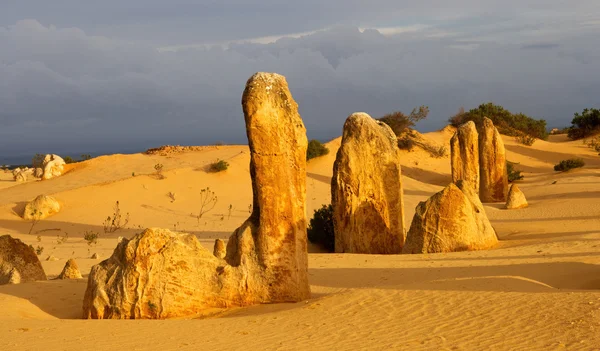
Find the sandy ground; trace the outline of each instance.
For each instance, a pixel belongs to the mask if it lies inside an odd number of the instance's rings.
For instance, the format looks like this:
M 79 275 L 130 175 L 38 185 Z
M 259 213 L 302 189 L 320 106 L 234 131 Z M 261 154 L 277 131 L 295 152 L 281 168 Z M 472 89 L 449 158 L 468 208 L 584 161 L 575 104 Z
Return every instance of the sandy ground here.
M 530 208 L 508 211 L 498 203 L 484 206 L 502 241 L 496 250 L 424 255 L 378 255 L 324 254 L 312 246 L 308 264 L 313 298 L 299 303 L 256 306 L 232 310 L 217 318 L 159 321 L 80 320 L 86 281 L 50 281 L 0 287 L 0 350 L 116 350 L 196 350 L 200 349 L 297 350 L 301 349 L 326 350 L 600 350 L 600 157 L 579 142 L 569 142 L 561 135 L 528 147 L 504 137 L 509 161 L 518 162 L 526 178 L 518 183 L 530 202 Z M 86 278 L 90 267 L 100 261 L 89 258 L 95 252 L 103 259 L 110 255 L 120 236 L 130 236 L 147 227 L 162 227 L 194 233 L 209 250 L 215 238 L 225 238 L 247 218 L 252 200 L 249 170 L 249 154 L 246 146 L 222 146 L 170 156 L 126 155 L 105 156 L 79 163 L 60 178 L 16 184 L 9 173 L 0 173 L 0 234 L 9 234 L 44 250 L 40 258 L 50 279 L 58 275 L 67 259 L 75 258 Z M 450 182 L 450 157 L 434 158 L 422 151 L 404 152 L 403 167 L 407 223 L 412 219 L 415 206 Z M 331 154 L 309 161 L 307 183 L 308 215 L 330 200 L 330 180 L 339 138 L 329 143 Z M 58 214 L 34 225 L 20 218 L 25 203 L 40 194 L 54 195 L 65 208 Z M 117 202 L 130 219 L 126 229 L 104 235 L 102 224 Z M 201 189 L 209 188 L 219 197 L 215 209 L 197 220 Z M 575 156 L 585 158 L 586 168 L 556 174 L 551 167 L 558 161 Z M 206 166 L 218 159 L 228 160 L 231 168 L 221 173 L 206 173 Z M 428 138 L 449 147 L 451 130 L 424 134 Z M 99 244 L 89 246 L 82 237 L 87 230 L 100 233 Z M 152 175 L 156 163 L 164 164 L 164 180 Z M 45 261 L 50 254 L 59 261 Z M 167 195 L 175 192 L 175 202 Z

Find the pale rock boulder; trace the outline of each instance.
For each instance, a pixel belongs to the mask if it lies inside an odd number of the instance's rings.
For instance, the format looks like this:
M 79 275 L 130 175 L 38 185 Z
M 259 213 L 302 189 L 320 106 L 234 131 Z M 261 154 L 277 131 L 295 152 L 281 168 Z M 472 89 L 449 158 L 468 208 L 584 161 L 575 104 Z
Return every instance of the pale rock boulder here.
M 13 171 L 13 179 L 17 182 L 25 182 L 29 179 L 27 178 L 34 173 L 34 170 L 30 168 L 18 168 L 14 170 Z
M 38 219 L 44 219 L 59 212 L 61 209 L 61 205 L 54 197 L 45 195 L 40 195 L 32 201 L 27 204 L 24 209 L 23 218 L 27 220 Z
M 426 201 L 419 204 L 416 209 L 403 251 L 406 254 L 452 252 L 470 250 L 482 250 L 491 248 L 498 243 L 497 236 L 486 215 L 483 206 L 474 190 L 472 185 L 461 180 L 456 184 L 452 183 L 441 191 L 435 194 Z
M 384 123 L 375 120 L 365 113 L 354 113 L 348 117 L 344 125 L 341 144 L 334 163 L 331 190 L 336 252 L 375 254 L 399 254 L 405 241 L 403 194 L 401 175 L 400 155 L 396 137 L 390 127 Z
M 452 181 L 455 183 L 463 179 L 473 186 L 476 193 L 479 193 L 480 176 L 479 151 L 479 138 L 476 126 L 472 120 L 458 127 L 456 132 L 451 139 L 451 165 Z
M 528 203 L 524 194 L 520 189 L 517 184 L 512 184 L 508 193 L 507 200 L 505 207 L 507 209 L 518 209 L 528 207 Z
M 64 280 L 77 279 L 82 279 L 82 276 L 75 260 L 71 258 L 66 263 L 62 271 L 58 277 L 58 279 Z
M 200 244 L 194 235 L 172 232 L 165 229 L 148 229 L 130 239 L 123 238 L 110 258 L 92 267 L 84 299 L 83 318 L 165 318 L 195 315 L 208 309 L 261 303 L 296 302 L 310 298 L 308 279 L 305 206 L 306 198 L 306 131 L 284 77 L 276 74 L 257 73 L 248 80 L 242 101 L 251 156 L 250 169 L 254 199 L 253 211 L 249 219 L 231 235 L 227 244 L 225 259 L 217 258 Z
M 34 281 L 43 280 L 47 279 L 46 275 L 38 258 L 33 249 L 18 239 L 13 238 L 7 234 L 0 237 L 0 285 L 5 284 L 15 284 Z
M 62 175 L 64 169 L 65 161 L 60 156 L 53 154 L 49 154 L 45 156 L 43 163 L 43 170 L 42 179 L 46 180 L 57 177 Z
M 484 118 L 483 122 L 479 135 L 480 181 L 479 194 L 482 202 L 505 202 L 507 198 L 508 186 L 508 176 L 506 164 L 506 153 L 504 144 L 500 134 L 489 118 Z
M 223 259 L 226 257 L 226 246 L 223 240 L 220 239 L 216 239 L 215 242 L 213 251 L 213 255 L 218 258 Z

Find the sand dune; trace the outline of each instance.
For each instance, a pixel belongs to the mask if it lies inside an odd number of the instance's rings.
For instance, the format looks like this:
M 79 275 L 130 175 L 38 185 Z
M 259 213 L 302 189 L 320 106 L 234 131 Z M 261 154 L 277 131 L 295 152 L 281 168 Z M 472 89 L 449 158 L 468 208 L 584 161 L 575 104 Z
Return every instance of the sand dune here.
M 504 136 L 508 159 L 524 171 L 525 179 L 519 183 L 530 204 L 527 209 L 504 211 L 501 204 L 486 204 L 485 209 L 502 242 L 495 250 L 425 255 L 365 255 L 320 253 L 317 247 L 310 247 L 309 270 L 313 299 L 300 303 L 257 306 L 229 311 L 216 318 L 190 320 L 144 321 L 80 320 L 85 281 L 48 281 L 0 287 L 0 349 L 55 350 L 88 348 L 94 350 L 130 349 L 185 350 L 211 349 L 294 350 L 302 349 L 343 350 L 371 349 L 432 350 L 600 350 L 600 161 L 600 157 L 580 142 L 567 141 L 563 136 L 552 136 L 549 141 L 538 141 L 530 148 Z M 47 181 L 13 182 L 10 174 L 0 172 L 0 234 L 10 234 L 35 247 L 43 247 L 42 264 L 50 279 L 58 275 L 67 259 L 75 258 L 85 278 L 91 266 L 99 262 L 89 257 L 96 252 L 104 259 L 112 253 L 119 236 L 130 236 L 147 227 L 173 228 L 195 234 L 210 250 L 215 237 L 224 239 L 247 218 L 252 200 L 248 146 L 221 146 L 166 156 L 137 154 L 104 156 L 77 164 L 65 175 Z M 415 206 L 450 182 L 450 157 L 432 158 L 426 151 L 403 151 L 403 173 L 407 223 L 412 219 Z M 308 162 L 307 187 L 308 215 L 330 200 L 330 183 L 335 153 L 340 143 L 339 138 L 328 143 L 331 153 Z M 60 213 L 36 224 L 30 235 L 31 224 L 19 218 L 25 204 L 40 194 L 54 195 L 65 207 Z M 126 229 L 104 235 L 102 221 L 111 213 L 116 200 L 131 219 Z M 208 187 L 219 197 L 215 209 L 198 220 L 200 190 Z M 576 156 L 586 160 L 586 168 L 556 174 L 551 167 L 558 161 Z M 448 147 L 452 129 L 424 134 L 426 138 Z M 208 174 L 206 166 L 220 158 L 230 163 L 228 171 Z M 84 231 L 100 232 L 99 244 L 89 246 L 83 238 Z M 152 174 L 156 163 L 163 163 L 165 179 L 160 180 Z M 48 254 L 60 260 L 46 261 Z M 175 192 L 175 202 L 167 195 Z

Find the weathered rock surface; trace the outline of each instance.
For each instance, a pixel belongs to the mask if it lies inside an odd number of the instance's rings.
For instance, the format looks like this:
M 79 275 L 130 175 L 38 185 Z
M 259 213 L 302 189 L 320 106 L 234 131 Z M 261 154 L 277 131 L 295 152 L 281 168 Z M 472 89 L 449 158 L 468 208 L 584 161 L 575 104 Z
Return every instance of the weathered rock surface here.
M 307 142 L 305 129 L 284 77 L 276 74 L 257 73 L 248 80 L 242 100 L 251 155 L 250 171 L 254 197 L 253 211 L 249 219 L 231 235 L 227 245 L 225 260 L 218 258 L 201 246 L 195 236 L 161 229 L 148 229 L 129 240 L 123 238 L 110 258 L 93 267 L 90 273 L 83 306 L 83 318 L 164 318 L 193 315 L 209 308 L 250 305 L 258 303 L 293 302 L 309 298 L 310 292 L 307 276 L 307 246 L 305 209 L 306 159 Z
M 508 187 L 508 176 L 506 164 L 506 154 L 504 144 L 500 134 L 489 118 L 484 118 L 482 127 L 479 135 L 480 181 L 479 194 L 482 202 L 505 202 L 507 197 Z
M 459 127 L 454 135 L 451 139 L 451 163 L 452 181 L 455 183 L 463 179 L 473 186 L 476 193 L 479 193 L 480 176 L 479 151 L 479 139 L 477 129 L 474 122 L 470 121 Z
M 60 176 L 62 175 L 64 168 L 65 162 L 60 156 L 53 154 L 49 154 L 45 156 L 43 163 L 43 173 L 41 178 L 45 180 Z
M 70 258 L 66 263 L 62 271 L 58 277 L 58 279 L 66 280 L 71 279 L 82 279 L 82 276 L 79 269 L 77 264 L 74 259 Z
M 17 182 L 24 182 L 28 180 L 28 177 L 34 173 L 34 170 L 30 168 L 18 168 L 13 170 L 12 175 L 13 173 L 13 179 Z
M 496 234 L 485 213 L 483 206 L 474 190 L 473 186 L 463 181 L 459 181 L 456 185 L 452 183 L 444 189 L 418 205 L 402 252 L 408 254 L 450 252 L 470 250 L 481 250 L 490 248 L 496 245 L 498 241 Z
M 505 207 L 507 209 L 516 209 L 528 207 L 528 203 L 524 194 L 519 188 L 516 184 L 512 184 L 508 193 L 507 200 Z
M 226 257 L 226 246 L 224 241 L 220 239 L 216 239 L 215 242 L 213 251 L 213 255 L 218 258 L 223 259 Z
M 0 237 L 0 285 L 9 283 L 13 284 L 47 279 L 46 275 L 37 256 L 32 248 L 27 245 L 20 240 L 7 235 L 4 235 Z
M 61 210 L 61 206 L 59 202 L 54 198 L 50 196 L 40 195 L 25 206 L 25 209 L 23 214 L 23 218 L 27 220 L 36 219 L 43 219 L 57 213 Z
M 396 138 L 391 128 L 384 123 L 375 120 L 365 113 L 354 113 L 345 121 L 341 145 L 335 159 L 331 186 L 336 252 L 378 254 L 396 254 L 401 252 L 405 239 L 403 197 L 401 178 L 400 156 Z

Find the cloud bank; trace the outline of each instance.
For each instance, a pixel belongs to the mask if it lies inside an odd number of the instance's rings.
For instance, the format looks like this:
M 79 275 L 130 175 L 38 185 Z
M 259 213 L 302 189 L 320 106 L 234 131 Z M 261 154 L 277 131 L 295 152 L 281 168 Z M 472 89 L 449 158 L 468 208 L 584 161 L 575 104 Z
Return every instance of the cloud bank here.
M 459 107 L 471 108 L 490 100 L 511 110 L 546 119 L 552 127 L 567 125 L 574 112 L 597 105 L 600 91 L 600 48 L 593 44 L 600 33 L 600 6 L 586 1 L 586 14 L 535 9 L 486 17 L 484 10 L 501 6 L 501 2 L 489 1 L 484 9 L 478 1 L 460 1 L 476 9 L 466 17 L 453 10 L 436 10 L 420 23 L 393 24 L 386 20 L 397 13 L 419 15 L 428 4 L 402 9 L 393 8 L 393 2 L 382 1 L 376 13 L 360 6 L 337 14 L 337 18 L 321 21 L 325 31 L 302 27 L 290 19 L 289 33 L 301 33 L 291 37 L 261 29 L 249 31 L 255 38 L 244 38 L 234 30 L 214 36 L 200 36 L 197 41 L 185 34 L 180 42 L 169 39 L 178 31 L 173 30 L 156 40 L 144 40 L 114 33 L 123 26 L 118 17 L 89 28 L 43 24 L 37 20 L 20 20 L 0 28 L 0 157 L 45 152 L 137 150 L 166 143 L 205 144 L 220 141 L 235 143 L 246 143 L 240 100 L 245 82 L 255 71 L 277 72 L 286 76 L 311 138 L 327 139 L 340 135 L 343 122 L 350 113 L 361 110 L 377 117 L 393 110 L 410 111 L 413 107 L 424 104 L 430 107 L 430 117 L 418 126 L 423 130 L 439 129 Z M 157 21 L 167 21 L 159 1 L 150 1 L 145 16 Z M 372 26 L 361 23 L 338 25 L 362 9 Z M 301 14 L 329 5 L 309 1 L 296 11 Z M 278 4 L 262 1 L 265 10 L 282 11 Z M 108 7 L 93 5 L 101 16 Z M 57 12 L 54 17 L 58 24 L 65 21 Z M 114 35 L 97 35 L 101 28 Z M 542 7 L 548 1 L 538 1 L 537 6 Z M 224 1 L 234 7 L 236 2 Z

